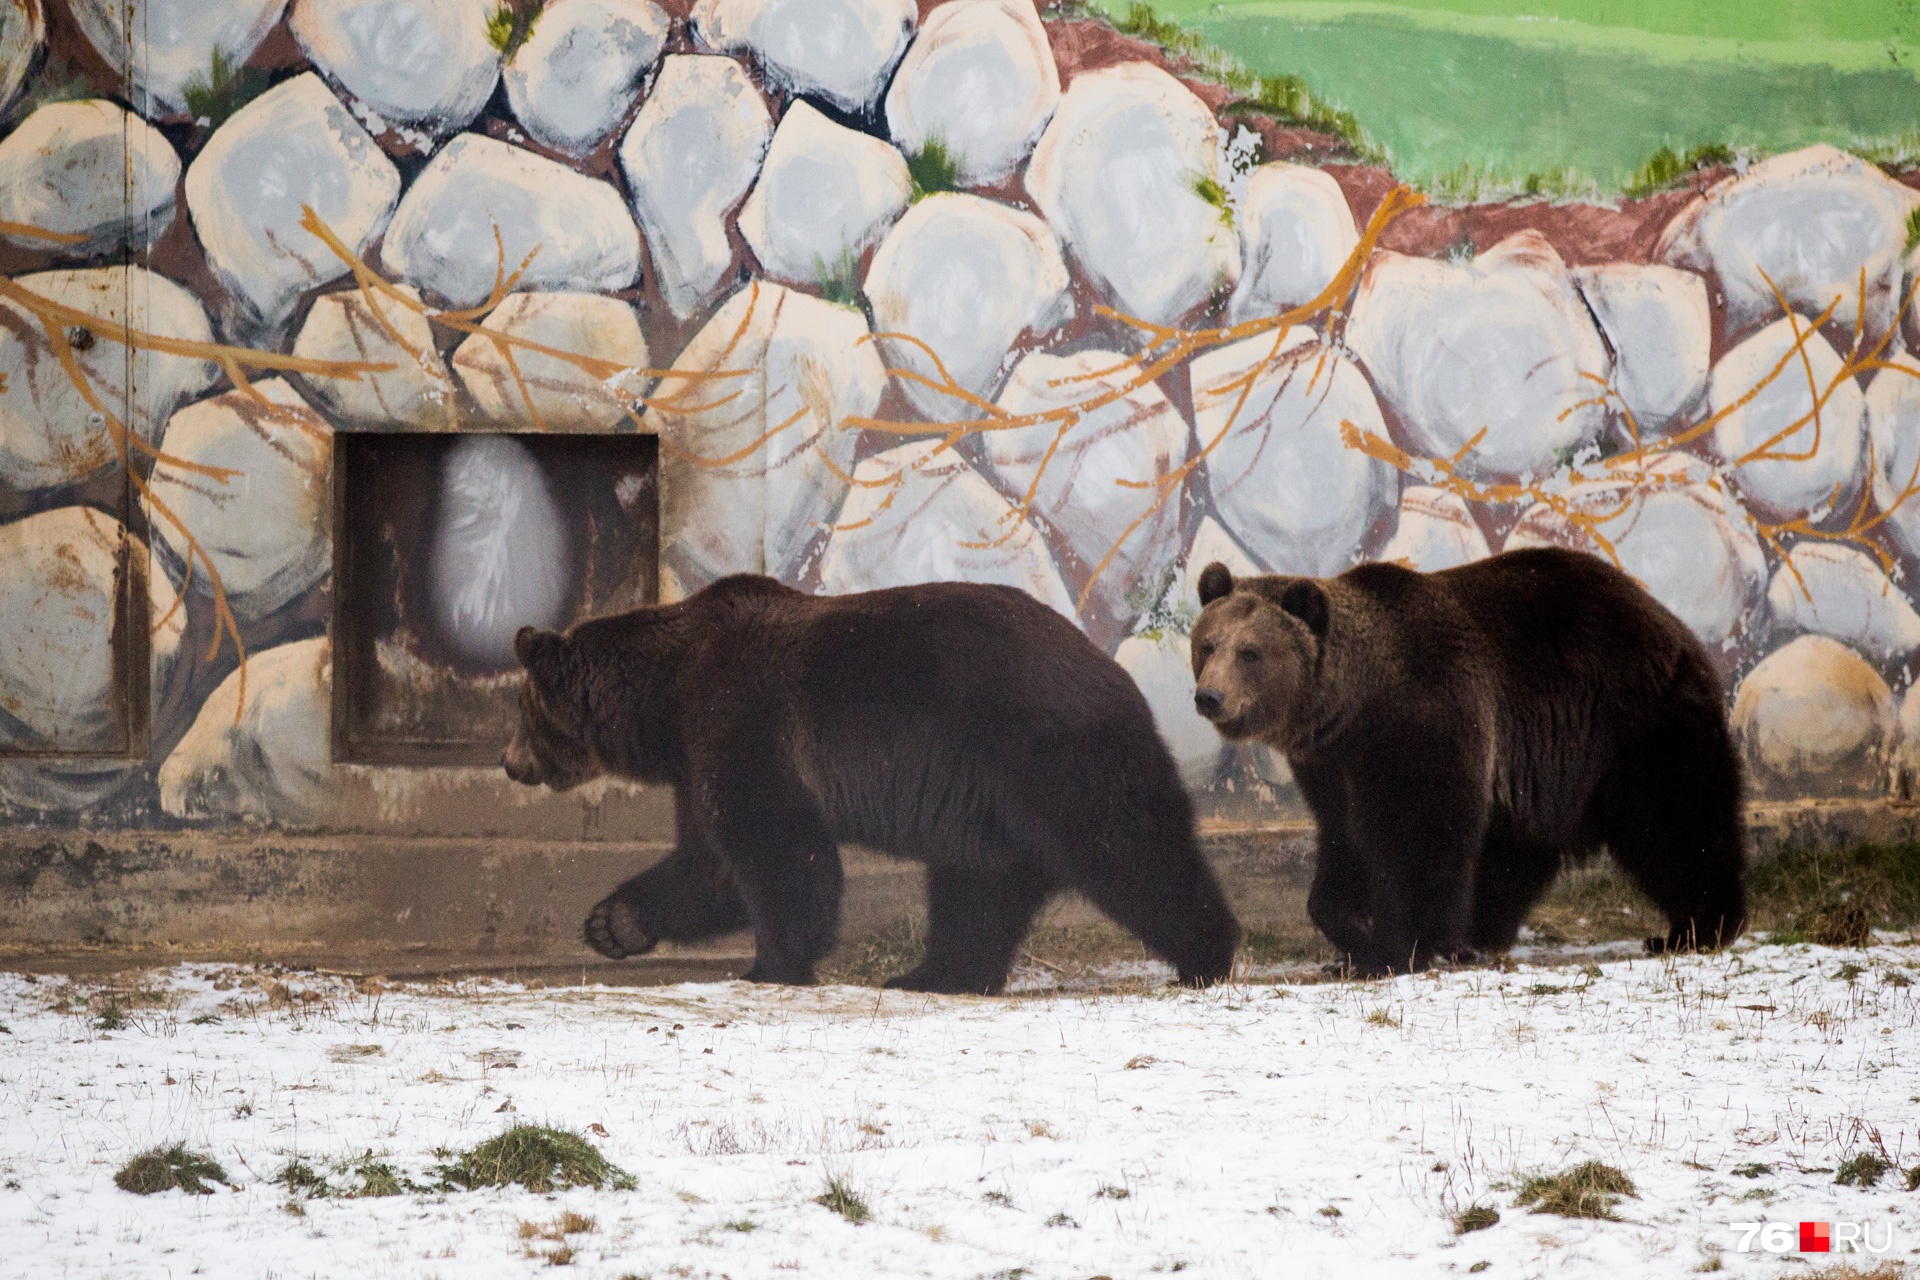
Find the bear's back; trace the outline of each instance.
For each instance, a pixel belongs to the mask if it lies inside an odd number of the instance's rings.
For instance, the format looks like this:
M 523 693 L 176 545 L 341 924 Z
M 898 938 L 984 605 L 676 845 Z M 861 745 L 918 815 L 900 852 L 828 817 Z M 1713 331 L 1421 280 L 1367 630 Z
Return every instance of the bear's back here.
M 1555 548 L 1531 548 L 1507 552 L 1430 576 L 1430 581 L 1446 593 L 1509 662 L 1540 670 L 1545 675 L 1574 666 L 1583 679 L 1602 674 L 1584 669 L 1589 661 L 1613 673 L 1643 675 L 1662 683 L 1682 669 L 1713 669 L 1704 647 L 1684 623 L 1620 568 L 1596 556 Z

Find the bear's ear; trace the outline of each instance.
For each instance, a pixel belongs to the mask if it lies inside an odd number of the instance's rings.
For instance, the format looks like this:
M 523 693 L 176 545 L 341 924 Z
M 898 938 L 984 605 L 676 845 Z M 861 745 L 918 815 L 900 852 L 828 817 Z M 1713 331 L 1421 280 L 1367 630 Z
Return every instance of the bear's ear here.
M 565 635 L 531 626 L 524 626 L 515 634 L 514 647 L 516 656 L 528 673 L 544 683 L 551 683 L 558 672 L 558 659 L 563 655 L 567 641 Z
M 1286 586 L 1280 597 L 1280 604 L 1283 610 L 1301 620 L 1316 637 L 1324 637 L 1328 625 L 1330 608 L 1328 598 L 1319 583 L 1311 579 L 1297 579 Z
M 1203 607 L 1208 604 L 1231 593 L 1234 587 L 1234 580 L 1231 572 L 1224 563 L 1214 562 L 1207 565 L 1200 575 L 1198 586 L 1198 597 Z

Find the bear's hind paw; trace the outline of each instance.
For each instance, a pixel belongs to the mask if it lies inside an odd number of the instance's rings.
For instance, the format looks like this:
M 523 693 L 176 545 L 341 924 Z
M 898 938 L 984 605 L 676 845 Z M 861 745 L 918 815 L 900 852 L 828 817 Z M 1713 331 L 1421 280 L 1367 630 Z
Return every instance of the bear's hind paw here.
M 1003 994 L 1005 986 L 1005 978 L 995 982 L 973 977 L 964 977 L 927 969 L 925 965 L 888 979 L 884 984 L 887 989 L 902 990 L 933 994 L 972 995 L 990 996 Z

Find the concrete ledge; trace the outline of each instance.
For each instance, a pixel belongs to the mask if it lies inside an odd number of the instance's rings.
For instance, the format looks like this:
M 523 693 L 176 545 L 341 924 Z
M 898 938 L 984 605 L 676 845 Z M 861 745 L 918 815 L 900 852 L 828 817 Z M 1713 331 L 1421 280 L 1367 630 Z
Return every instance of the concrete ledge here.
M 577 930 L 594 900 L 668 851 L 663 842 L 172 831 L 99 832 L 17 829 L 0 834 L 0 964 L 14 968 L 88 970 L 195 959 L 263 960 L 419 977 L 461 972 L 512 972 L 627 982 L 725 976 L 745 967 L 751 940 L 740 935 L 692 950 L 667 948 L 639 962 L 607 963 L 582 945 Z M 1313 825 L 1302 818 L 1257 825 L 1203 824 L 1202 841 L 1250 935 L 1295 940 L 1312 936 L 1304 905 L 1312 868 Z M 1755 804 L 1748 813 L 1752 857 L 1767 858 L 1785 849 L 1920 840 L 1920 806 L 1872 800 Z M 921 913 L 922 873 L 916 865 L 849 848 L 842 936 L 849 944 L 897 935 Z M 1063 898 L 1048 911 L 1041 928 L 1070 931 L 1094 927 L 1101 917 L 1078 899 Z

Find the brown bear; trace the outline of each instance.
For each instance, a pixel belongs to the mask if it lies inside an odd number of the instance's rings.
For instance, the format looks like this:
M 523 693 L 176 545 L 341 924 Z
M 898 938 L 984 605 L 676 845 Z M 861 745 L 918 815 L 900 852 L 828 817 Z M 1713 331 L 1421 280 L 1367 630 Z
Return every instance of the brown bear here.
M 1309 901 L 1309 915 L 1356 971 L 1376 975 L 1507 948 L 1563 863 L 1584 860 L 1601 848 L 1667 915 L 1668 933 L 1648 945 L 1675 948 L 1731 942 L 1745 923 L 1740 779 L 1716 668 L 1696 636 L 1624 573 L 1596 557 L 1554 549 L 1526 549 L 1428 575 L 1387 563 L 1366 564 L 1329 579 L 1233 576 L 1223 564 L 1208 565 L 1199 581 L 1203 609 L 1191 635 L 1196 707 L 1228 740 L 1259 740 L 1284 753 L 1319 827 L 1318 861 Z
M 1076 890 L 1175 967 L 1183 983 L 1206 984 L 1228 977 L 1240 929 L 1197 845 L 1192 808 L 1142 695 L 1127 674 L 1060 615 L 1012 587 L 941 583 L 838 596 L 807 596 L 766 577 L 743 575 L 720 580 L 685 601 L 580 623 L 566 634 L 523 628 L 515 646 L 525 670 L 521 725 L 502 759 L 510 778 L 563 790 L 602 773 L 675 787 L 678 848 L 596 905 L 584 927 L 589 945 L 615 959 L 752 925 L 757 953 L 749 980 L 806 984 L 836 939 L 843 881 L 838 844 L 853 843 L 927 864 L 928 932 L 924 962 L 887 985 L 922 991 L 992 993 L 1003 989 L 1016 949 L 1050 893 Z

